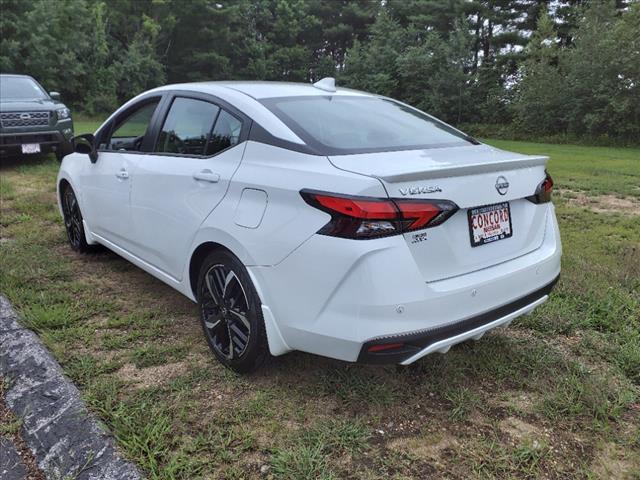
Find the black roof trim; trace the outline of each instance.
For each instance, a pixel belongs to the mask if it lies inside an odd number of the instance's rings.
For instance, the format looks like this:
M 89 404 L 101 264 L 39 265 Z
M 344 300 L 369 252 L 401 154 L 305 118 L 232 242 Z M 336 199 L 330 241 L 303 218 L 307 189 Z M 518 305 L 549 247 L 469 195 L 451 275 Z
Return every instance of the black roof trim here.
M 293 151 L 312 155 L 325 156 L 324 154 L 309 146 L 309 145 L 292 142 L 279 138 L 273 135 L 255 121 L 253 121 L 249 135 L 248 141 L 249 140 Z

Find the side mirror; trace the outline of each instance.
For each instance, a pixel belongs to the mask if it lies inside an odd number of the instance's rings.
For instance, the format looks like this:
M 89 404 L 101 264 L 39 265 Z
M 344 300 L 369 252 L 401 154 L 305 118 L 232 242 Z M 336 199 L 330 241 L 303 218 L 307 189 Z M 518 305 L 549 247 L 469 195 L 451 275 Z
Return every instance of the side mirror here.
M 88 155 L 92 163 L 96 163 L 98 157 L 98 153 L 95 144 L 95 138 L 93 134 L 82 134 L 84 135 L 79 135 L 72 138 L 72 144 L 75 152 Z
M 49 92 L 49 96 L 53 99 L 56 100 L 60 100 L 61 95 L 60 94 L 59 92 L 53 91 L 51 92 Z

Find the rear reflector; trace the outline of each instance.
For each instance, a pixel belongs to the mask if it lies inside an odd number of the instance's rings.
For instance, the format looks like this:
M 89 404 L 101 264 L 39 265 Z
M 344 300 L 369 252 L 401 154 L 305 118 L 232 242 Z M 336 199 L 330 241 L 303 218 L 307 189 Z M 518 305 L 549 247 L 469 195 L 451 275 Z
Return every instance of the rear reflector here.
M 382 352 L 385 351 L 398 349 L 404 347 L 404 343 L 391 343 L 387 344 L 380 344 L 371 346 L 366 350 L 370 353 Z
M 307 190 L 302 190 L 301 195 L 308 204 L 330 214 L 332 218 L 318 233 L 345 238 L 360 239 L 378 238 L 433 227 L 441 224 L 453 215 L 459 209 L 456 204 L 447 200 L 424 200 L 390 199 L 352 196 Z

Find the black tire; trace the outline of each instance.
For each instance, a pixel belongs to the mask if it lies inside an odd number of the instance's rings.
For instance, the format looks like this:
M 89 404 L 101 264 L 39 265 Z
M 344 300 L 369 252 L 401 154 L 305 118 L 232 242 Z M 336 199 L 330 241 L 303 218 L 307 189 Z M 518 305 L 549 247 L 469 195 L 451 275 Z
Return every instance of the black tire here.
M 260 299 L 245 267 L 233 254 L 224 250 L 217 250 L 209 254 L 203 261 L 198 278 L 197 289 L 201 323 L 205 337 L 213 353 L 222 364 L 238 373 L 248 373 L 258 368 L 269 355 L 268 346 Z
M 71 144 L 67 145 L 62 144 L 55 152 L 56 160 L 57 158 L 58 162 L 62 162 L 63 158 L 67 155 L 73 152 L 73 148 L 72 148 Z
M 70 185 L 66 184 L 61 189 L 61 201 L 66 232 L 71 248 L 76 251 L 82 253 L 89 253 L 95 249 L 87 243 L 83 223 L 83 219 L 77 199 L 73 190 Z

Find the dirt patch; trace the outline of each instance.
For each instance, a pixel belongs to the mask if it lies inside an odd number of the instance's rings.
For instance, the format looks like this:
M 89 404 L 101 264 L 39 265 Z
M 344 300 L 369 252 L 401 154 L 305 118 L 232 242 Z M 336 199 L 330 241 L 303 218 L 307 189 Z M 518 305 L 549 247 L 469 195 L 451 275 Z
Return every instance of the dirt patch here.
M 169 312 L 188 315 L 197 318 L 194 314 L 197 310 L 194 303 L 186 297 L 149 274 L 110 251 L 105 249 L 94 254 L 80 257 L 65 245 L 61 245 L 55 251 L 68 258 L 77 266 L 78 278 L 89 285 L 97 291 L 111 298 L 117 298 L 120 308 L 120 312 L 136 311 L 146 302 L 153 304 L 155 308 Z M 132 288 L 135 288 L 135 295 L 131 296 Z
M 519 442 L 522 440 L 535 440 L 542 436 L 542 432 L 539 428 L 516 417 L 509 417 L 499 422 L 500 429 L 509 435 L 513 439 Z
M 132 364 L 126 364 L 115 373 L 120 379 L 135 384 L 135 388 L 146 388 L 160 385 L 175 378 L 180 375 L 184 374 L 188 370 L 189 360 L 180 362 L 156 366 L 139 369 Z
M 437 464 L 446 458 L 444 454 L 445 450 L 456 450 L 459 446 L 459 442 L 454 436 L 446 432 L 436 433 L 436 434 L 417 437 L 412 437 L 396 438 L 389 443 L 389 448 L 409 454 L 410 456 L 424 460 L 432 460 Z
M 582 192 L 570 190 L 559 190 L 560 194 L 564 201 L 571 205 L 586 208 L 596 213 L 615 213 L 630 216 L 640 215 L 640 201 L 634 198 L 627 197 L 623 198 L 612 195 L 588 195 Z
M 634 458 L 630 458 L 626 456 L 623 449 L 610 441 L 601 450 L 596 453 L 595 459 L 592 465 L 592 469 L 597 478 L 620 479 L 631 479 L 638 478 L 637 476 L 640 472 L 640 455 Z

